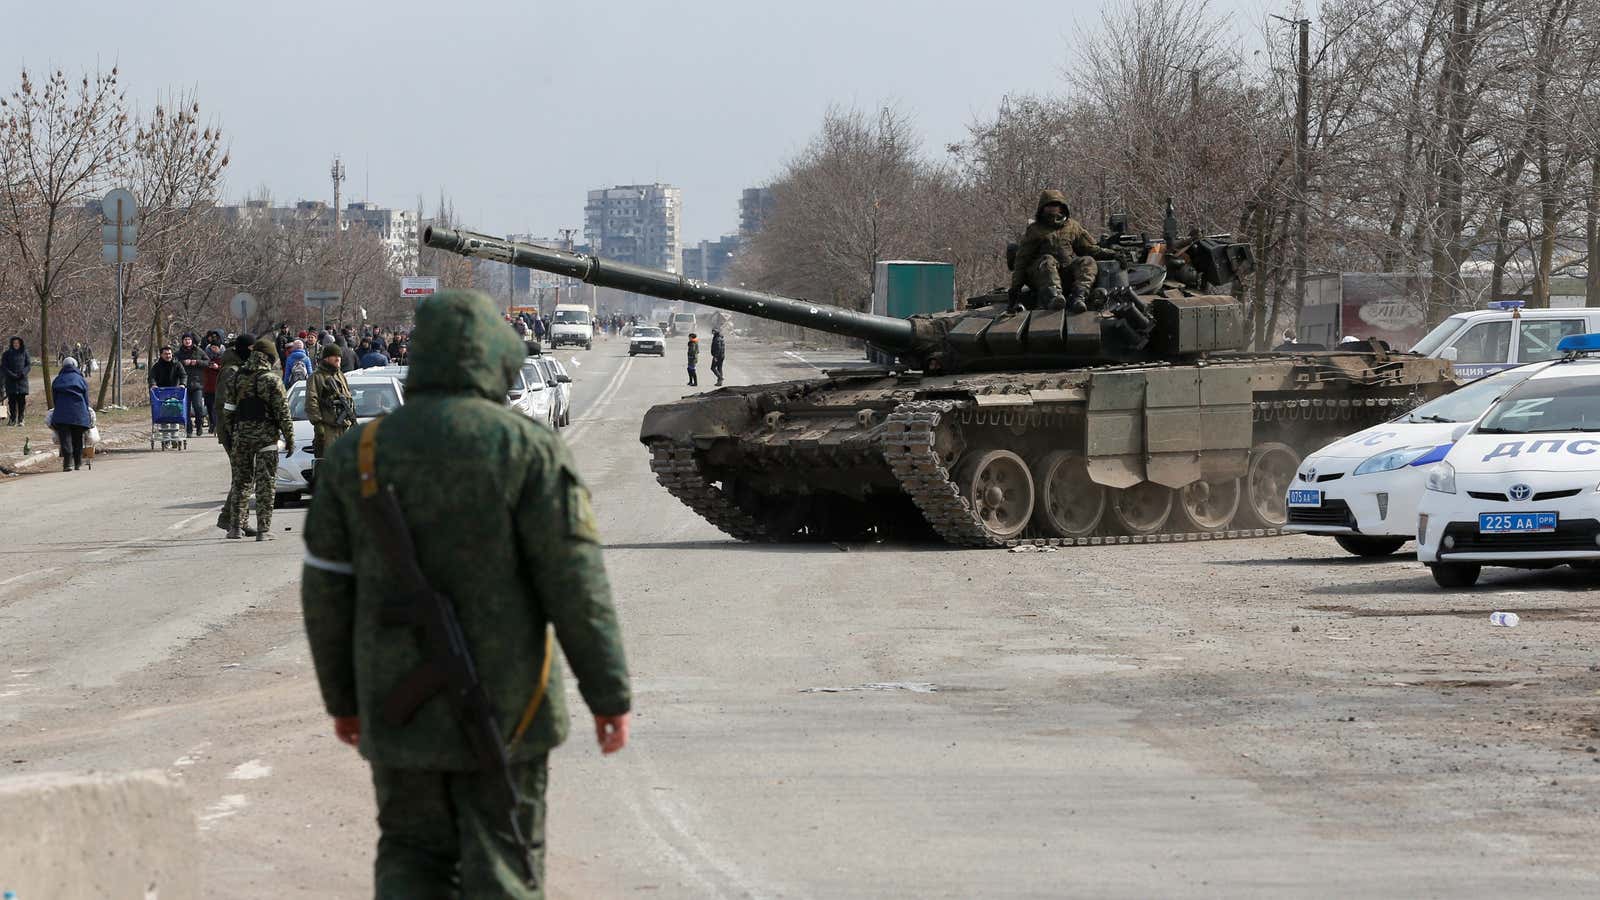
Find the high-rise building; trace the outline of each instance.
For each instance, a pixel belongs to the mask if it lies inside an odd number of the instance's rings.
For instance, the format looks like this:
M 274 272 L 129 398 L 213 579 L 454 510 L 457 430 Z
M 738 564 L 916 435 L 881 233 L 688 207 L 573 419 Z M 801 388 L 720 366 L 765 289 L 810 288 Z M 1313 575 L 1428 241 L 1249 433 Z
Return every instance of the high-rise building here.
M 295 226 L 304 227 L 320 237 L 330 236 L 335 231 L 369 231 L 382 242 L 388 251 L 391 263 L 399 272 L 410 273 L 416 271 L 419 249 L 419 227 L 414 210 L 383 208 L 367 202 L 351 202 L 336 216 L 333 208 L 323 201 L 303 200 L 292 206 L 273 206 L 270 201 L 255 199 L 242 204 L 218 206 L 218 213 L 224 222 L 239 224 L 264 223 L 277 228 Z
M 761 230 L 775 205 L 775 199 L 771 188 L 748 188 L 743 190 L 740 201 L 740 218 L 739 235 L 747 240 Z
M 675 272 L 679 269 L 681 252 L 681 189 L 662 183 L 645 185 L 624 185 L 589 191 L 585 208 L 584 237 L 600 257 Z
M 740 235 L 725 235 L 715 241 L 702 241 L 694 247 L 685 247 L 682 253 L 683 262 L 681 271 L 685 276 L 714 284 L 727 284 L 727 269 L 744 243 Z

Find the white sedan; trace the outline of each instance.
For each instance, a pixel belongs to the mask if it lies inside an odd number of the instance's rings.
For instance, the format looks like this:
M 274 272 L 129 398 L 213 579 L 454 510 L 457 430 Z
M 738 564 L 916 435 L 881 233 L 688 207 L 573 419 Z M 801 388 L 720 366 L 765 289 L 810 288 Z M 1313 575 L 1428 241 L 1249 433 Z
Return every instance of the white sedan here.
M 279 456 L 274 487 L 277 503 L 281 505 L 299 498 L 302 493 L 309 490 L 314 480 L 315 459 L 312 452 L 314 429 L 307 417 L 305 406 L 305 391 L 310 382 L 301 381 L 289 388 L 288 403 L 295 436 L 294 452 L 286 456 Z M 374 369 L 346 375 L 355 404 L 358 424 L 398 408 L 404 402 L 403 369 L 397 374 L 386 371 L 380 374 L 370 374 Z
M 1460 438 L 1445 459 L 1430 468 L 1418 518 L 1419 555 L 1440 587 L 1457 588 L 1475 585 L 1484 565 L 1542 569 L 1564 564 L 1585 567 L 1600 566 L 1600 334 L 1565 338 L 1561 347 L 1573 356 L 1549 365 L 1509 392 Z
M 1428 466 L 1442 459 L 1460 425 L 1476 421 L 1501 396 L 1550 363 L 1541 363 L 1489 375 L 1387 422 L 1339 440 L 1305 457 L 1287 491 L 1287 531 L 1331 535 L 1345 551 L 1362 556 L 1388 556 L 1414 537 L 1418 504 L 1423 494 Z
M 546 374 L 538 357 L 526 357 L 517 381 L 511 387 L 507 400 L 509 406 L 534 420 L 543 422 L 553 428 L 557 427 L 557 410 L 558 400 L 555 392 L 546 385 Z
M 642 353 L 653 353 L 664 357 L 666 353 L 666 344 L 664 332 L 660 327 L 640 325 L 634 327 L 630 336 L 629 357 Z

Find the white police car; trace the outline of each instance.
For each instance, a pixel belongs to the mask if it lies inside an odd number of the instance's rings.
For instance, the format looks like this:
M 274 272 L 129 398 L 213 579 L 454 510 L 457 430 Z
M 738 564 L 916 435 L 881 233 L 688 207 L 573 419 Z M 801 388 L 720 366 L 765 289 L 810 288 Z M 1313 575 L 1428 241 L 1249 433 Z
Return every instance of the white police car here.
M 1563 338 L 1559 349 L 1568 356 L 1543 368 L 1512 389 L 1460 437 L 1445 459 L 1430 468 L 1418 518 L 1419 559 L 1428 566 L 1441 587 L 1468 587 L 1476 582 L 1484 565 L 1543 568 L 1564 564 L 1591 566 L 1600 564 L 1600 333 Z
M 1452 443 L 1452 435 L 1462 424 L 1476 421 L 1497 399 L 1549 362 L 1492 374 L 1420 406 L 1395 419 L 1341 439 L 1305 457 L 1287 491 L 1287 531 L 1331 535 L 1344 550 L 1360 556 L 1383 556 L 1394 552 L 1414 536 L 1418 504 L 1424 491 L 1428 467 L 1442 459 Z

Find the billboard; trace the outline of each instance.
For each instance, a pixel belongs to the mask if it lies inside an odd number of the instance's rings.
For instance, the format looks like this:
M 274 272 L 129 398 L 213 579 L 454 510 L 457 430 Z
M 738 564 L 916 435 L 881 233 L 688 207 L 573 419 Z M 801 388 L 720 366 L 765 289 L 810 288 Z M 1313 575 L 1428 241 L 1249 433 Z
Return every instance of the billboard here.
M 435 276 L 403 276 L 400 280 L 402 297 L 418 302 L 437 292 L 439 279 Z
M 1427 287 L 1423 279 L 1415 275 L 1398 273 L 1343 273 L 1340 277 L 1341 299 L 1341 328 L 1343 337 L 1375 338 L 1387 342 L 1394 350 L 1408 350 L 1427 333 L 1425 296 Z

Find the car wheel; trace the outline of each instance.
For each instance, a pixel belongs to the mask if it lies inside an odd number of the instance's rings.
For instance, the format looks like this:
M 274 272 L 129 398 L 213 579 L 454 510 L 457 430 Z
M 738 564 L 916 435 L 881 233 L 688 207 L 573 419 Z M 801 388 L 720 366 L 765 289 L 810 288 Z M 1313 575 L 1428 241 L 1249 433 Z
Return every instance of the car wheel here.
M 592 349 L 592 341 L 584 343 L 584 350 L 588 350 Z
M 1438 586 L 1444 588 L 1465 588 L 1475 586 L 1481 574 L 1481 566 L 1477 564 L 1440 562 L 1429 565 L 1431 572 Z
M 299 500 L 300 496 L 300 492 L 276 492 L 274 499 L 274 508 L 286 508 Z
M 1341 548 L 1354 555 L 1362 557 L 1379 557 L 1391 555 L 1406 543 L 1407 539 L 1402 537 L 1350 535 L 1341 534 L 1334 537 Z
M 633 357 L 636 355 L 634 351 L 630 351 L 628 355 L 631 357 Z

